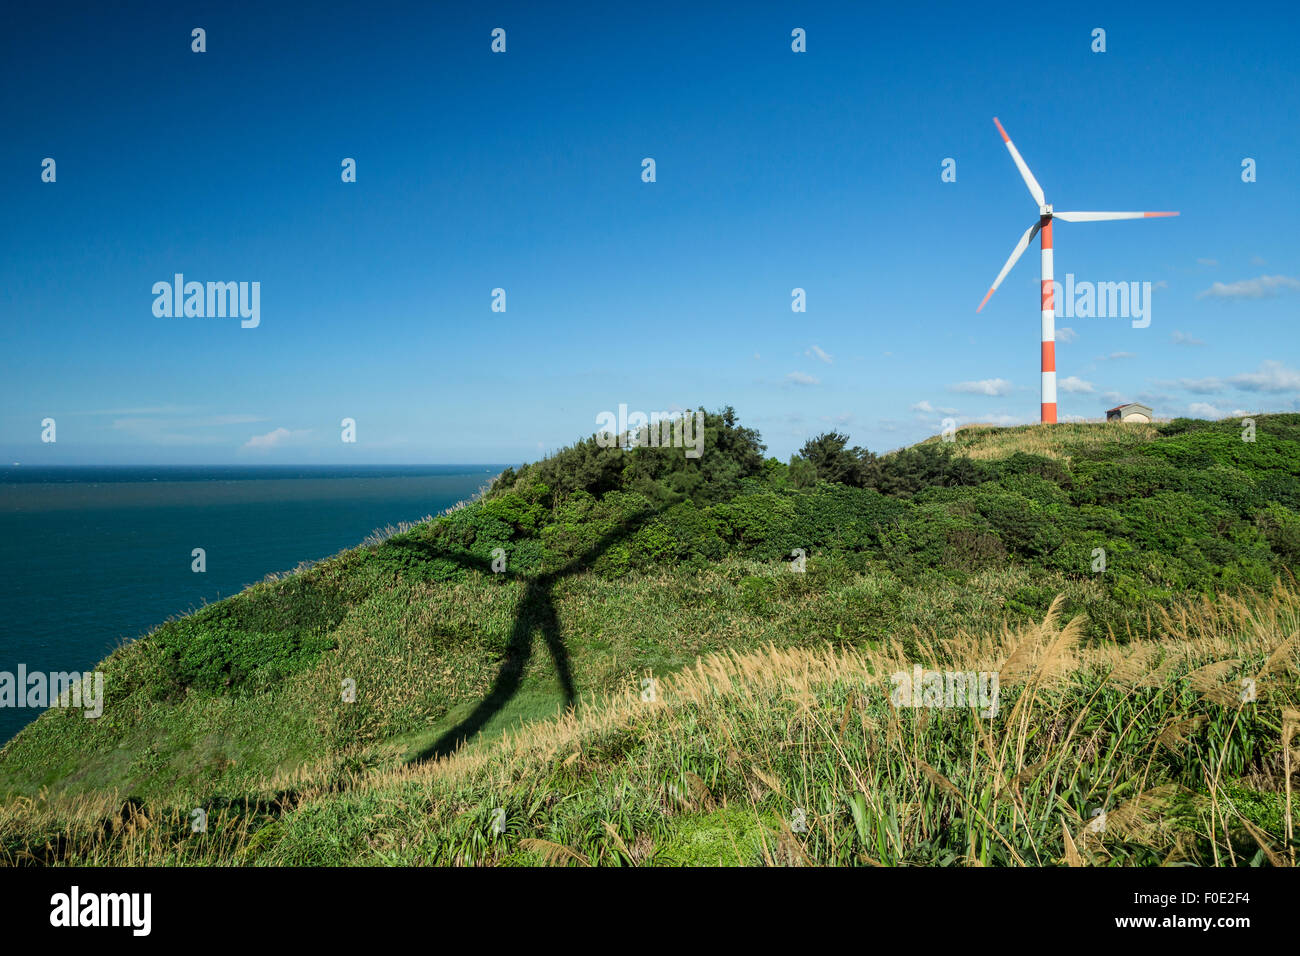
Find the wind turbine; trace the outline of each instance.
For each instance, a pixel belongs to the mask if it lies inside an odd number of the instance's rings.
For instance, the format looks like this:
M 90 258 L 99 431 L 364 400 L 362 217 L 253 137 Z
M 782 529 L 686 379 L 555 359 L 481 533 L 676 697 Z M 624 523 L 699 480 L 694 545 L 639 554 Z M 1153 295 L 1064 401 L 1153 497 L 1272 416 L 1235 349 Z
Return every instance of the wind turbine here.
M 1053 207 L 1047 203 L 1042 189 L 999 121 L 995 116 L 994 122 L 1029 191 L 1039 207 L 1039 219 L 1021 237 L 977 309 L 978 314 L 1026 249 L 1036 233 L 1040 235 L 1041 251 L 1041 423 L 1055 423 L 1057 419 L 1054 312 L 1052 223 L 1053 219 L 1075 222 L 1152 218 L 1178 216 L 1179 212 L 1054 212 Z

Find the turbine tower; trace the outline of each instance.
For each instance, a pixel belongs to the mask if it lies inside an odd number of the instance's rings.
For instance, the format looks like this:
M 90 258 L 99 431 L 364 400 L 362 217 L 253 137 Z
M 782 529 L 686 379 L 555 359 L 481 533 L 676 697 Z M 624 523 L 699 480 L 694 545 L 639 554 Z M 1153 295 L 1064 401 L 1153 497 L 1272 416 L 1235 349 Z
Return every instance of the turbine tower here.
M 1178 216 L 1177 212 L 1054 212 L 1052 206 L 1046 203 L 1043 191 L 999 121 L 995 116 L 994 122 L 1029 191 L 1039 208 L 1039 219 L 1021 237 L 977 309 L 978 314 L 1031 242 L 1035 234 L 1040 234 L 1041 261 L 1041 423 L 1054 423 L 1057 419 L 1054 312 L 1052 219 L 1076 222 L 1152 218 Z

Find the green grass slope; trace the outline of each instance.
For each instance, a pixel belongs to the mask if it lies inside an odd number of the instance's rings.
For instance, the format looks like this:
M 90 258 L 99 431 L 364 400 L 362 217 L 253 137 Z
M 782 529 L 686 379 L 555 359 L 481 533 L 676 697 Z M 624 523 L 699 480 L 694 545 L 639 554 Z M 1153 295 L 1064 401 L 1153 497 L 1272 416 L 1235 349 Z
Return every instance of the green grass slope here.
M 984 640 L 1043 621 L 1054 601 L 1082 649 L 1160 639 L 1160 617 L 1231 595 L 1276 594 L 1300 564 L 1300 415 L 1258 415 L 1253 442 L 1236 421 L 962 430 L 956 437 L 877 457 L 826 435 L 787 464 L 763 457 L 759 438 L 728 410 L 706 417 L 705 455 L 687 460 L 679 449 L 603 449 L 593 439 L 502 476 L 484 499 L 373 545 L 357 548 L 162 625 L 104 661 L 106 707 L 98 720 L 49 710 L 0 750 L 0 850 L 15 859 L 123 859 L 121 842 L 66 843 L 48 837 L 81 820 L 102 836 L 126 818 L 226 812 L 231 844 L 208 841 L 199 856 L 210 861 L 347 862 L 374 833 L 384 785 L 412 796 L 438 768 L 471 765 L 521 735 L 638 695 L 648 674 L 686 673 L 705 655 L 735 652 L 791 653 L 811 647 L 921 659 L 940 641 L 963 635 Z M 735 817 L 740 790 L 689 796 L 690 778 L 677 774 L 687 798 L 671 831 L 612 822 L 628 845 L 617 859 L 690 862 L 709 856 L 770 861 L 781 828 L 780 806 L 759 800 Z M 1269 777 L 1289 691 L 1279 683 L 1274 726 L 1218 728 L 1243 754 L 1221 770 L 1235 781 Z M 496 862 L 563 858 L 563 846 L 587 858 L 605 852 L 551 822 L 523 829 Z M 407 835 L 393 861 L 477 859 L 471 843 Z M 816 861 L 919 859 L 878 850 L 810 855 Z M 1238 621 L 1234 631 L 1256 656 L 1282 648 L 1286 633 L 1270 646 Z M 646 762 L 616 747 L 599 766 L 621 773 Z M 192 859 L 184 842 L 154 845 L 143 859 Z M 991 834 L 990 862 L 1033 862 Z M 1269 790 L 1248 789 L 1264 824 L 1277 809 Z M 579 788 L 590 748 L 575 763 L 551 769 Z M 832 682 L 807 689 L 813 699 L 839 701 L 846 690 Z M 719 725 L 683 738 L 717 750 Z M 968 858 L 948 844 L 928 860 Z M 537 779 L 519 778 L 510 785 L 537 793 Z M 611 837 L 603 822 L 593 833 L 602 848 Z M 774 715 L 761 733 L 785 734 Z M 802 573 L 790 561 L 797 550 L 807 556 Z M 648 797 L 638 814 L 664 809 Z M 638 837 L 657 848 L 638 857 Z M 1216 856 L 1214 840 L 1195 853 Z

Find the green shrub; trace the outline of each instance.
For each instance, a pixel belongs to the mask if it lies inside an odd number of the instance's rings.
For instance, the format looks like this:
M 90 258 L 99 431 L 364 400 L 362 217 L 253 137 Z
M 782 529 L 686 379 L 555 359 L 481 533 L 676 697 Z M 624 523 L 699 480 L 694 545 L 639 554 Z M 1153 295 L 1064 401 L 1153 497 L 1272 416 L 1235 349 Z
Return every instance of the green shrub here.
M 328 634 L 287 631 L 266 632 L 235 627 L 227 620 L 200 614 L 164 626 L 155 634 L 158 643 L 173 662 L 172 675 L 174 691 L 191 688 L 220 693 L 258 690 L 313 663 L 321 652 L 335 647 L 336 643 Z
M 809 543 L 793 530 L 796 517 L 795 505 L 790 497 L 773 493 L 740 496 L 729 502 L 712 506 L 710 510 L 720 538 L 736 551 L 764 559 L 785 558 L 795 547 L 807 547 Z
M 947 505 L 931 504 L 917 507 L 911 514 L 881 531 L 881 546 L 891 568 L 900 573 L 911 574 L 930 569 L 964 572 L 999 563 L 1004 552 L 995 532 L 978 514 L 968 515 L 954 514 Z
M 768 603 L 776 588 L 774 581 L 769 578 L 754 576 L 746 576 L 740 580 L 740 605 L 753 613 L 761 613 L 766 610 Z
M 994 490 L 987 484 L 980 487 L 981 493 L 974 500 L 976 508 L 994 530 L 1009 551 L 1027 558 L 1036 559 L 1054 552 L 1063 543 L 1064 535 L 1053 515 L 1035 501 L 1015 492 Z
M 1288 563 L 1300 562 L 1300 515 L 1281 504 L 1273 503 L 1261 511 L 1256 518 L 1257 526 L 1272 549 Z

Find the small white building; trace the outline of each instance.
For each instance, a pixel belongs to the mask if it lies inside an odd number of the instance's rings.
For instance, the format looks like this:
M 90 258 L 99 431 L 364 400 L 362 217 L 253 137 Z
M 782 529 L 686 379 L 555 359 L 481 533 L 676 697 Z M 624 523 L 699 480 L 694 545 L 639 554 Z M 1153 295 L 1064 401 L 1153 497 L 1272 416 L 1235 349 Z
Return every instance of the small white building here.
M 1151 423 L 1153 411 L 1150 407 L 1140 403 L 1126 403 L 1110 409 L 1106 413 L 1107 421 L 1113 421 L 1139 423 Z

